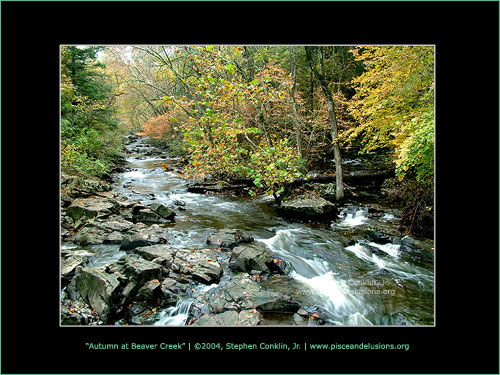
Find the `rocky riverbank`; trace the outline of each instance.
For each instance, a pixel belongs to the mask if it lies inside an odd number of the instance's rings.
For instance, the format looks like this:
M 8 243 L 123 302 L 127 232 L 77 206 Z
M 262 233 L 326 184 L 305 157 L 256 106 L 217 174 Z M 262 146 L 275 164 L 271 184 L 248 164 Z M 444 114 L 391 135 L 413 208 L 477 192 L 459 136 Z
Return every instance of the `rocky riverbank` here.
M 320 262 L 289 253 L 286 248 L 294 244 L 275 246 L 282 234 L 293 229 L 271 230 L 274 239 L 255 239 L 253 234 L 237 228 L 243 226 L 236 221 L 230 227 L 208 226 L 194 246 L 178 246 L 179 230 L 194 220 L 206 221 L 202 215 L 198 220 L 191 210 L 200 210 L 200 202 L 212 202 L 216 214 L 218 207 L 237 207 L 244 210 L 244 204 L 225 200 L 210 200 L 202 197 L 248 189 L 244 183 L 224 184 L 207 181 L 188 184 L 184 197 L 192 199 L 191 205 L 179 199 L 161 200 L 152 189 L 134 190 L 134 180 L 142 181 L 142 173 L 123 166 L 116 168 L 116 177 L 110 182 L 91 180 L 76 183 L 75 177 L 61 176 L 61 236 L 64 243 L 61 252 L 61 324 L 96 325 L 148 325 L 152 324 L 235 325 L 285 324 L 289 325 L 332 324 L 331 311 L 310 299 L 299 272 L 303 267 L 306 283 L 329 274 L 326 261 Z M 433 267 L 433 242 L 401 236 L 392 226 L 355 225 L 337 228 L 343 233 L 338 238 L 339 248 L 354 252 L 359 259 L 392 264 L 391 256 L 396 256 L 398 261 L 429 269 Z M 291 220 L 322 223 L 319 228 L 335 224 L 339 217 L 356 220 L 357 208 L 348 204 L 339 205 L 334 202 L 334 184 L 309 182 L 301 185 L 297 194 L 282 204 L 277 213 Z M 156 149 L 143 144 L 132 136 L 128 153 L 147 164 L 159 168 L 166 156 Z M 366 219 L 382 224 L 389 211 L 375 204 L 369 204 Z M 160 170 L 166 176 L 158 175 L 159 181 L 181 167 L 175 160 Z M 412 318 L 401 319 L 401 312 L 394 312 L 393 324 L 419 324 Z M 355 324 L 363 324 L 354 312 L 349 312 Z M 400 273 L 415 272 L 405 265 Z M 117 176 L 132 176 L 124 183 Z M 336 230 L 324 232 L 336 238 Z M 335 253 L 324 253 L 324 259 L 328 259 Z M 358 299 L 351 296 L 355 310 Z M 161 195 L 168 196 L 171 192 L 162 190 Z M 337 282 L 326 281 L 336 288 Z M 238 219 L 251 220 L 238 214 Z

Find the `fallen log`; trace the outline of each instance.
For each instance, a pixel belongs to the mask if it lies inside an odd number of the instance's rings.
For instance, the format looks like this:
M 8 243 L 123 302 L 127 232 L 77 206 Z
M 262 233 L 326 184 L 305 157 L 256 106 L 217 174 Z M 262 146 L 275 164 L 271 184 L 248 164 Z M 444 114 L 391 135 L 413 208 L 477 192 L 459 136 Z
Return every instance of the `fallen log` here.
M 252 178 L 239 178 L 237 179 L 233 179 L 228 182 L 218 181 L 209 181 L 193 183 L 188 185 L 188 191 L 196 193 L 217 192 L 242 189 L 255 186 Z M 355 186 L 376 186 L 382 184 L 385 179 L 394 177 L 395 173 L 394 170 L 382 170 L 380 171 L 357 171 L 343 174 L 343 179 L 344 183 L 348 183 Z M 309 179 L 303 178 L 297 178 L 289 185 L 292 187 L 297 187 L 307 183 L 318 183 L 323 184 L 335 182 L 336 178 L 335 174 L 329 175 L 312 175 Z

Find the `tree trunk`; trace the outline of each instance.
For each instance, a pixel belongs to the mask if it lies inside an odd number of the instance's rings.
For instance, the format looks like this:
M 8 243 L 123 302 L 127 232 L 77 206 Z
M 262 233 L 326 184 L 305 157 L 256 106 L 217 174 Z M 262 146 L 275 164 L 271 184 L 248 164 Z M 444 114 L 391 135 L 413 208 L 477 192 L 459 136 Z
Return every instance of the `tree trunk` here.
M 338 201 L 344 197 L 343 174 L 342 170 L 340 150 L 337 137 L 337 123 L 333 98 L 327 84 L 324 74 L 323 54 L 319 46 L 318 55 L 321 71 L 318 71 L 314 65 L 312 58 L 311 47 L 305 47 L 307 58 L 312 71 L 313 71 L 315 76 L 319 81 L 328 104 L 328 112 L 330 125 L 336 171 L 336 197 Z
M 299 157 L 302 155 L 303 151 L 301 135 L 301 122 L 298 114 L 295 97 L 296 93 L 296 72 L 295 51 L 293 46 L 289 47 L 290 53 L 290 63 L 292 83 L 291 94 L 293 106 L 294 116 L 294 121 L 296 137 L 297 153 Z

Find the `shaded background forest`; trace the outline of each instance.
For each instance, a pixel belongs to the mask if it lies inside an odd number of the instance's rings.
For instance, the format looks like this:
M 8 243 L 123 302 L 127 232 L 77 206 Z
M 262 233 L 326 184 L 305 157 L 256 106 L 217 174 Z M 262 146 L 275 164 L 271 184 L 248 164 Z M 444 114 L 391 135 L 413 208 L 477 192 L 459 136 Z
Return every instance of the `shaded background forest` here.
M 402 222 L 403 229 L 419 233 L 425 226 L 432 227 L 434 166 L 434 46 L 110 46 L 106 47 L 62 46 L 61 51 L 61 165 L 63 172 L 81 176 L 106 177 L 123 155 L 123 135 L 133 132 L 150 137 L 150 141 L 186 158 L 185 177 L 223 179 L 252 178 L 256 187 L 250 194 L 262 192 L 273 195 L 278 201 L 289 194 L 289 186 L 296 179 L 311 176 L 311 172 L 342 175 L 341 154 L 366 154 L 382 159 L 395 170 L 396 178 L 385 183 L 396 191 L 393 198 L 407 207 Z M 342 180 L 337 180 L 337 200 L 344 198 Z

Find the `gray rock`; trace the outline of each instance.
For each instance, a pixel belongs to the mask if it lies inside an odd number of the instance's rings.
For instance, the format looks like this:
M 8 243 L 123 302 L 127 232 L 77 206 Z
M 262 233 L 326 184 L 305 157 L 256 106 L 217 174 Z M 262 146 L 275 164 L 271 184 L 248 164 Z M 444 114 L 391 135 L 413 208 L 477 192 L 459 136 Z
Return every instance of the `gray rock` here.
M 114 305 L 119 301 L 122 288 L 116 275 L 107 273 L 101 268 L 95 268 L 85 267 L 73 278 L 72 282 L 81 296 L 89 303 L 92 308 L 96 310 L 102 320 L 106 322 L 109 321 L 113 314 Z
M 138 257 L 127 257 L 125 263 L 121 266 L 123 274 L 131 280 L 141 286 L 147 282 L 155 279 L 161 281 L 166 277 L 168 273 L 162 266 L 157 264 Z
M 223 273 L 223 269 L 217 259 L 215 252 L 209 249 L 199 249 L 194 251 L 190 249 L 179 249 L 175 256 L 174 262 L 172 265 L 172 270 L 177 270 L 175 272 L 188 276 L 195 281 L 210 285 L 219 281 Z
M 293 314 L 294 323 L 298 325 L 307 325 L 307 321 L 304 317 L 297 313 Z
M 262 312 L 287 313 L 294 313 L 299 310 L 300 305 L 281 293 L 265 289 L 258 283 L 253 281 L 249 276 L 240 276 L 232 279 L 224 288 L 204 297 L 205 301 L 210 307 L 211 313 L 219 313 L 226 310 L 243 310 L 256 309 Z
M 364 233 L 366 239 L 370 241 L 378 243 L 383 244 L 391 243 L 392 241 L 388 234 L 382 232 L 370 230 L 369 230 Z
M 137 293 L 136 298 L 139 301 L 144 301 L 148 302 L 153 303 L 159 299 L 162 295 L 161 285 L 158 279 L 154 279 L 147 282 L 141 287 Z
M 165 302 L 169 304 L 173 304 L 177 302 L 181 297 L 181 295 L 185 294 L 188 289 L 187 285 L 180 282 L 171 278 L 167 278 L 162 282 L 161 287 L 161 291 L 165 300 Z
M 81 229 L 73 238 L 73 242 L 80 245 L 91 245 L 102 244 L 104 240 L 108 235 L 106 231 L 102 229 L 94 227 L 86 226 Z
M 274 273 L 283 273 L 285 263 L 282 261 L 272 257 L 268 252 L 266 247 L 259 243 L 252 243 L 235 247 L 232 251 L 232 254 L 230 259 L 229 266 L 232 270 L 245 272 L 258 271 L 269 274 Z
M 106 244 L 121 244 L 126 237 L 126 235 L 122 233 L 115 231 L 106 236 L 103 240 L 103 243 Z
M 90 220 L 86 226 L 98 228 L 110 233 L 113 232 L 129 232 L 135 229 L 135 227 L 133 223 L 117 215 L 112 215 L 105 219 L 106 220 L 98 219 Z
M 323 198 L 311 195 L 312 196 L 306 196 L 296 197 L 282 203 L 278 210 L 281 215 L 304 220 L 318 220 L 331 218 L 336 216 L 338 211 L 336 206 Z
M 232 311 L 227 311 L 223 313 L 211 315 L 213 314 L 204 315 L 191 324 L 194 326 L 254 326 L 260 324 L 260 313 L 256 311 L 245 310 L 240 312 Z
M 222 229 L 211 235 L 207 238 L 207 243 L 214 246 L 227 249 L 230 249 L 242 243 L 248 243 L 254 241 L 253 237 L 245 234 L 241 230 L 233 229 Z
M 158 223 L 164 223 L 167 221 L 166 220 L 156 213 L 149 209 L 142 209 L 134 216 L 134 220 L 135 220 L 139 222 Z
M 61 260 L 61 276 L 63 279 L 70 280 L 74 275 L 76 267 L 83 265 L 87 262 L 85 257 L 74 256 L 70 256 L 70 257 Z
M 402 260 L 409 261 L 418 265 L 425 266 L 432 266 L 434 262 L 433 242 L 429 240 L 419 240 L 409 236 L 406 236 L 401 239 L 400 245 L 400 252 Z
M 82 218 L 90 219 L 99 216 L 108 216 L 113 213 L 118 213 L 119 209 L 119 203 L 112 199 L 106 197 L 92 196 L 88 198 L 79 198 L 75 199 L 67 209 L 67 215 L 71 217 L 75 222 Z
M 150 205 L 150 210 L 154 212 L 163 218 L 168 220 L 172 220 L 175 216 L 175 212 L 171 210 L 162 204 L 154 203 Z
M 137 290 L 137 283 L 131 281 L 123 288 L 122 295 L 125 299 L 127 301 L 131 299 L 136 294 Z
M 123 238 L 121 242 L 120 250 L 132 250 L 139 247 L 150 246 L 154 243 L 153 242 L 139 238 L 130 240 L 127 238 Z
M 145 259 L 152 261 L 158 261 L 171 271 L 177 274 L 185 276 L 194 281 L 210 284 L 218 282 L 222 275 L 223 271 L 221 266 L 216 257 L 215 252 L 209 249 L 178 249 L 172 248 L 167 245 L 155 245 L 148 247 L 135 248 L 135 252 Z
M 93 312 L 91 307 L 85 303 L 77 300 L 76 301 L 64 299 L 61 302 L 61 325 L 91 325 L 95 324 L 99 321 L 97 313 Z

